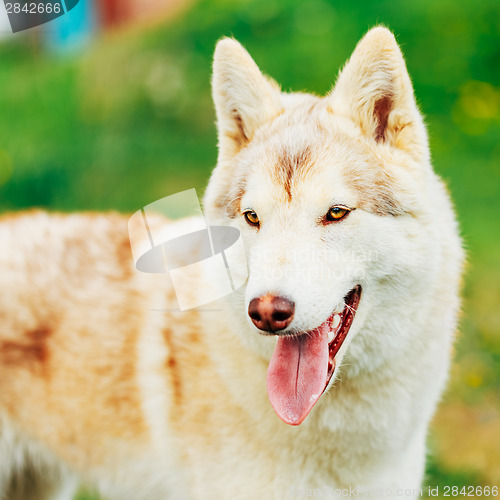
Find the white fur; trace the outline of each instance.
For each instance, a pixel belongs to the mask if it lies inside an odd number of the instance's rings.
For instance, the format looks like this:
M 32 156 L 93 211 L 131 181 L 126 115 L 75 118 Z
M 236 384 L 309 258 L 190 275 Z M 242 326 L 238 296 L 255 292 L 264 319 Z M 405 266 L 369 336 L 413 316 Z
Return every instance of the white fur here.
M 0 224 L 4 246 L 14 250 L 0 254 L 1 278 L 0 312 L 5 316 L 0 340 L 5 352 L 5 370 L 20 376 L 0 392 L 0 500 L 69 500 L 75 487 L 75 474 L 110 499 L 277 499 L 312 495 L 315 489 L 370 488 L 370 499 L 420 488 L 424 472 L 427 428 L 446 381 L 459 304 L 458 292 L 463 256 L 455 218 L 447 192 L 430 165 L 426 133 L 399 48 L 389 30 L 375 28 L 359 44 L 331 93 L 324 98 L 280 92 L 276 84 L 263 76 L 247 52 L 235 40 L 223 39 L 217 46 L 214 63 L 213 90 L 219 134 L 219 158 L 203 200 L 209 223 L 231 225 L 241 230 L 248 259 L 249 281 L 237 292 L 205 309 L 178 313 L 169 281 L 129 272 L 133 262 L 123 258 L 118 216 L 48 216 L 40 213 L 8 218 Z M 246 314 L 250 300 L 266 293 L 285 295 L 296 304 L 295 316 L 288 330 L 297 333 L 311 331 L 343 307 L 344 296 L 358 283 L 363 288 L 359 307 L 347 338 L 337 356 L 337 368 L 327 389 L 300 427 L 287 426 L 273 413 L 266 391 L 266 370 L 277 339 L 259 334 Z M 49 323 L 52 337 L 45 339 L 50 358 L 37 360 L 25 337 L 47 319 L 52 306 L 59 315 L 62 303 L 66 314 L 64 326 Z M 8 497 L 13 475 L 34 470 L 38 488 Z M 332 204 L 353 209 L 345 220 L 331 224 L 320 223 Z M 192 287 L 193 296 L 214 284 L 214 276 L 198 276 Z M 247 208 L 258 212 L 260 229 L 248 225 L 242 214 Z M 68 276 L 60 265 L 68 266 L 78 286 L 64 287 Z M 88 394 L 99 397 L 101 388 L 106 392 L 102 405 L 93 406 Z M 236 274 L 245 275 L 247 262 L 238 260 Z M 116 384 L 120 386 L 123 402 L 113 399 Z M 342 492 L 329 498 L 346 498 Z
M 301 95 L 284 95 L 272 104 L 276 116 L 270 120 L 264 116 L 251 139 L 229 156 L 231 137 L 225 136 L 232 120 L 221 103 L 218 69 L 225 78 L 224 93 L 229 95 L 234 84 L 244 102 L 240 107 L 243 123 L 246 109 L 258 109 L 254 96 L 264 94 L 251 87 L 256 82 L 271 92 L 273 87 L 260 77 L 251 83 L 232 78 L 224 70 L 224 61 L 235 71 L 231 51 L 243 60 L 238 42 L 226 40 L 218 46 L 215 58 L 214 94 L 218 112 L 220 156 L 206 193 L 205 207 L 214 221 L 235 225 L 244 235 L 249 261 L 249 279 L 239 301 L 234 298 L 232 314 L 240 321 L 234 329 L 246 346 L 268 361 L 275 340 L 260 336 L 244 312 L 252 299 L 269 293 L 286 296 L 295 303 L 296 312 L 288 331 L 310 331 L 320 324 L 334 311 L 343 309 L 343 297 L 356 284 L 362 285 L 362 296 L 353 326 L 337 357 L 338 367 L 327 391 L 297 433 L 310 438 L 310 443 L 276 441 L 283 457 L 299 455 L 304 461 L 300 476 L 291 481 L 306 487 L 363 485 L 375 488 L 419 489 L 424 474 L 426 429 L 446 380 L 459 303 L 457 293 L 463 257 L 454 216 L 445 188 L 430 167 L 425 128 L 414 101 L 412 87 L 399 49 L 389 31 L 377 27 L 362 40 L 340 76 L 332 94 L 319 102 L 317 98 Z M 346 167 L 361 178 L 376 169 L 386 169 L 397 187 L 393 194 L 407 212 L 395 215 L 383 215 L 357 207 L 360 197 L 345 174 Z M 313 151 L 314 167 L 293 186 L 290 201 L 284 195 L 276 152 L 284 148 L 293 154 L 306 146 Z M 221 190 L 238 193 L 238 182 L 245 187 L 240 210 L 253 209 L 261 220 L 260 230 L 246 224 L 241 213 L 230 219 L 219 207 Z M 388 94 L 393 101 L 383 141 L 376 141 L 375 101 Z M 324 228 L 315 221 L 335 204 L 356 207 L 346 220 Z M 319 447 L 312 435 L 326 441 Z M 316 461 L 328 458 L 326 467 Z

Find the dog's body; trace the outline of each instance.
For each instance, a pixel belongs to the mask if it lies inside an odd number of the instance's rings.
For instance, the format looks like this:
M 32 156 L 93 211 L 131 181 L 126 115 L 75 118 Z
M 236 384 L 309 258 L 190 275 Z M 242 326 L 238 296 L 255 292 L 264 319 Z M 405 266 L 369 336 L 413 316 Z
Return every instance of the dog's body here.
M 283 94 L 263 76 L 243 48 L 230 39 L 219 42 L 215 57 L 213 87 L 218 119 L 220 156 L 205 196 L 205 212 L 211 223 L 235 226 L 242 232 L 248 259 L 249 281 L 240 291 L 208 308 L 179 312 L 174 291 L 167 279 L 134 271 L 125 218 L 117 215 L 48 215 L 39 211 L 0 219 L 0 373 L 0 500 L 69 499 L 77 479 L 99 487 L 103 494 L 115 499 L 216 498 L 288 498 L 316 488 L 367 488 L 371 499 L 386 497 L 380 489 L 418 490 L 424 473 L 426 429 L 446 380 L 457 313 L 462 253 L 454 216 L 445 189 L 430 167 L 426 136 L 400 51 L 388 30 L 376 27 L 360 43 L 330 96 L 322 99 L 304 94 Z M 255 298 L 286 296 L 294 311 L 285 328 L 263 327 L 246 313 Z M 339 349 L 325 383 L 324 372 L 328 359 L 326 318 L 342 313 L 341 330 L 351 309 L 346 297 L 358 290 L 358 302 Z M 283 352 L 298 358 L 294 395 L 282 379 L 289 371 Z M 213 276 L 201 276 L 192 293 L 211 285 Z M 300 359 L 309 371 L 300 373 Z

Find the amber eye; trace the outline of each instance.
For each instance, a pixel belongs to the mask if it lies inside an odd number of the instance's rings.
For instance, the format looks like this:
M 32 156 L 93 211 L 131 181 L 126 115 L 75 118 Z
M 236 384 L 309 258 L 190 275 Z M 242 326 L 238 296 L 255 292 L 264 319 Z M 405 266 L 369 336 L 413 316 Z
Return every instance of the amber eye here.
M 326 215 L 326 220 L 331 222 L 338 221 L 342 220 L 344 218 L 349 214 L 350 210 L 347 209 L 342 207 L 335 206 L 335 207 L 330 208 Z
M 244 213 L 244 217 L 248 224 L 258 227 L 260 223 L 258 215 L 254 211 L 250 210 L 249 210 L 245 212 Z

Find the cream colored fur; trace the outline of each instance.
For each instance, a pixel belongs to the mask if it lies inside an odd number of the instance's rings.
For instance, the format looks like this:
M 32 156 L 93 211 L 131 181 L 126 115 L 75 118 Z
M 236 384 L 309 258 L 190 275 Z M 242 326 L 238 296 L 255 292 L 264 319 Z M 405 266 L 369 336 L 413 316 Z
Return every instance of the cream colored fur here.
M 219 41 L 214 58 L 213 90 L 219 134 L 219 159 L 204 197 L 205 212 L 211 223 L 235 226 L 242 232 L 248 259 L 249 280 L 237 293 L 206 308 L 176 313 L 176 297 L 167 279 L 135 272 L 127 242 L 126 218 L 113 214 L 52 215 L 36 212 L 0 218 L 0 372 L 0 500 L 11 500 L 22 476 L 29 469 L 40 488 L 37 499 L 69 499 L 75 476 L 113 499 L 283 499 L 318 488 L 419 489 L 423 479 L 428 425 L 446 381 L 459 304 L 458 291 L 463 256 L 455 219 L 446 190 L 431 168 L 426 134 L 400 50 L 388 29 L 374 28 L 361 40 L 330 94 L 323 98 L 302 94 L 283 94 L 275 83 L 264 77 L 246 51 L 233 39 Z M 249 300 L 267 293 L 284 294 L 295 301 L 296 311 L 289 330 L 296 333 L 312 330 L 343 305 L 343 297 L 356 284 L 362 285 L 362 296 L 353 325 L 337 357 L 338 366 L 327 390 L 300 427 L 287 426 L 273 412 L 266 391 L 266 371 L 276 338 L 260 335 L 247 316 Z M 329 226 L 318 222 L 334 203 L 353 208 L 347 219 Z M 260 216 L 260 229 L 248 225 L 241 213 L 250 207 Z M 193 289 L 209 287 L 216 277 L 203 276 Z M 370 498 L 386 498 L 374 492 Z

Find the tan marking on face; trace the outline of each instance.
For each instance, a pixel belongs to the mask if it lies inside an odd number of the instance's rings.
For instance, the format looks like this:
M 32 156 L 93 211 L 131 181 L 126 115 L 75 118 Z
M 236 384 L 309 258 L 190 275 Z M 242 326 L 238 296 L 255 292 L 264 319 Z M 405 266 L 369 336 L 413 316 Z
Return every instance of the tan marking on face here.
M 343 171 L 346 184 L 351 187 L 358 197 L 357 206 L 362 209 L 373 213 L 377 215 L 385 216 L 390 215 L 394 216 L 401 215 L 409 212 L 401 204 L 396 196 L 397 190 L 396 183 L 392 177 L 379 165 L 369 168 L 361 169 L 352 165 L 346 165 Z
M 240 214 L 241 210 L 241 201 L 246 191 L 246 180 L 241 180 L 237 186 L 236 190 L 232 191 L 230 195 L 231 198 L 226 208 L 226 211 L 230 218 L 234 218 Z
M 286 149 L 283 149 L 278 158 L 276 167 L 284 188 L 289 200 L 292 200 L 292 181 L 294 176 L 302 170 L 307 170 L 311 165 L 311 152 L 310 148 L 306 146 L 306 147 L 296 153 L 292 153 Z
M 225 215 L 232 219 L 241 214 L 241 200 L 246 191 L 246 172 L 243 172 L 239 177 L 233 180 L 232 186 L 227 192 L 221 191 L 219 195 L 216 199 L 214 205 L 217 210 L 224 212 Z

